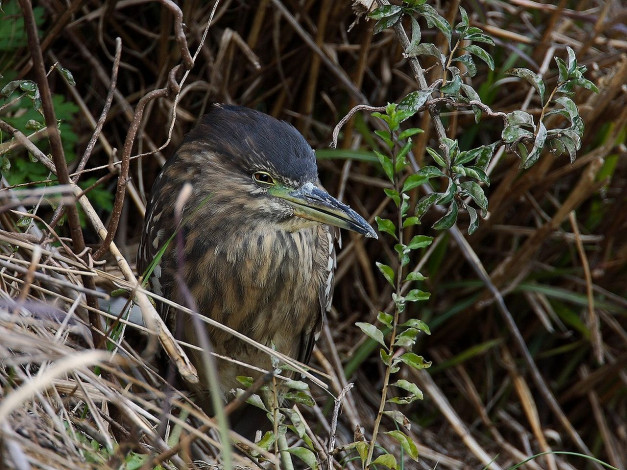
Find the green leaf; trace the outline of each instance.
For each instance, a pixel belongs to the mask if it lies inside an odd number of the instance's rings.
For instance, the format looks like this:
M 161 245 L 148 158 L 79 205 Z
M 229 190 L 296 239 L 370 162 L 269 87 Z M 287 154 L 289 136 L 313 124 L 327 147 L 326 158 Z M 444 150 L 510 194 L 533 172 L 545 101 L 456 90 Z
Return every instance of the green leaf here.
M 437 58 L 443 68 L 446 62 L 446 58 L 441 52 L 434 44 L 430 43 L 423 43 L 415 46 L 411 46 L 406 50 L 405 54 L 408 58 L 420 56 L 425 55 L 433 56 Z
M 397 372 L 401 369 L 398 365 L 398 360 L 394 359 L 393 355 L 388 353 L 382 348 L 380 350 L 380 355 L 382 363 L 390 368 L 390 373 L 395 373 Z
M 420 224 L 420 219 L 417 217 L 412 216 L 405 219 L 403 223 L 403 228 L 405 228 Z
M 399 14 L 402 10 L 401 6 L 393 5 L 386 5 L 378 8 L 371 12 L 368 16 L 373 19 L 378 20 Z
M 396 230 L 396 226 L 391 220 L 383 218 L 376 216 L 375 220 L 377 223 L 379 231 L 387 233 L 396 239 L 397 239 Z
M 579 79 L 574 79 L 573 82 L 576 86 L 579 86 L 591 91 L 598 93 L 599 91 L 596 85 L 591 81 L 584 78 L 577 78 Z
M 384 191 L 385 194 L 394 201 L 397 208 L 400 204 L 400 197 L 399 192 L 395 190 L 390 188 L 385 188 Z
M 447 213 L 433 224 L 432 228 L 436 230 L 446 230 L 452 227 L 455 222 L 456 222 L 458 213 L 458 205 L 454 200 L 449 207 Z
M 478 46 L 474 45 L 469 45 L 465 47 L 466 51 L 473 55 L 474 55 L 484 61 L 488 66 L 490 70 L 494 70 L 495 65 L 492 56 L 486 51 L 482 48 Z
M 394 346 L 403 347 L 409 349 L 413 347 L 416 341 L 419 331 L 412 328 L 410 328 L 403 331 L 397 335 L 394 342 Z
M 402 218 L 405 218 L 409 208 L 409 196 L 406 194 L 402 194 L 401 212 Z
M 317 470 L 319 467 L 316 458 L 315 454 L 310 450 L 303 447 L 295 447 L 287 449 L 289 453 L 295 456 L 304 462 L 310 469 Z
M 18 82 L 19 86 L 22 91 L 30 93 L 34 93 L 38 91 L 38 88 L 35 82 L 30 80 L 22 80 Z
M 568 72 L 569 76 L 573 74 L 577 68 L 577 62 L 575 53 L 573 49 L 569 46 L 567 46 L 568 62 Z
M 463 63 L 467 70 L 467 74 L 469 77 L 473 77 L 477 74 L 477 69 L 473 59 L 470 54 L 464 54 L 454 58 L 451 62 L 458 62 Z
M 487 210 L 488 204 L 488 200 L 484 193 L 484 192 L 480 185 L 473 181 L 467 181 L 460 184 L 460 185 L 478 206 L 483 210 Z
M 448 153 L 451 157 L 455 157 L 458 154 L 459 150 L 459 144 L 457 140 L 444 137 L 442 140 L 442 145 L 443 145 L 447 148 Z
M 408 249 L 406 245 L 400 244 L 395 244 L 394 247 L 395 251 L 398 253 L 400 262 L 401 262 L 401 266 L 406 266 L 410 261 L 409 254 L 410 250 Z
M 421 109 L 430 97 L 433 90 L 429 88 L 425 90 L 414 91 L 405 96 L 398 104 L 398 110 L 402 115 L 401 122 L 412 116 Z
M 0 90 L 0 98 L 2 98 L 10 96 L 16 89 L 20 87 L 23 81 L 24 80 L 13 80 L 8 83 L 1 89 Z
M 402 193 L 405 193 L 416 187 L 420 186 L 427 183 L 429 178 L 424 176 L 420 174 L 414 173 L 407 177 L 404 182 L 402 190 Z
M 354 445 L 355 449 L 356 449 L 361 461 L 365 462 L 366 459 L 368 454 L 369 447 L 369 443 L 368 443 L 364 441 L 358 441 L 353 443 L 350 445 Z
M 76 83 L 74 78 L 71 72 L 67 69 L 62 66 L 58 63 L 56 64 L 55 65 L 56 69 L 60 72 L 70 86 L 76 86 Z
M 292 428 L 301 439 L 305 437 L 306 433 L 306 429 L 302 420 L 300 416 L 297 412 L 290 408 L 281 408 L 281 410 L 284 414 L 288 416 L 292 424 L 291 428 Z
M 427 324 L 423 321 L 418 319 L 413 318 L 400 325 L 400 327 L 409 327 L 418 329 L 424 332 L 429 335 L 430 335 L 430 330 Z
M 532 166 L 540 157 L 542 153 L 547 136 L 547 132 L 546 128 L 541 121 L 538 126 L 538 129 L 535 141 L 532 149 L 529 153 L 527 159 L 522 162 L 522 167 L 526 169 Z
M 420 43 L 421 39 L 421 30 L 420 26 L 418 22 L 414 17 L 410 15 L 411 29 L 411 36 L 409 48 L 416 47 Z
M 305 405 L 303 406 L 311 407 L 315 406 L 315 402 L 309 393 L 301 391 L 289 391 L 285 393 L 284 398 L 295 403 Z
M 456 194 L 457 190 L 457 186 L 452 178 L 448 178 L 448 184 L 447 188 L 444 193 L 439 193 L 437 198 L 435 202 L 438 204 L 446 205 L 453 200 Z
M 535 136 L 532 132 L 517 125 L 513 126 L 506 126 L 503 130 L 501 136 L 504 142 L 510 144 L 526 139 L 531 139 Z
M 392 327 L 392 323 L 394 319 L 393 315 L 380 311 L 377 316 L 378 321 L 390 328 Z
M 579 111 L 576 104 L 571 98 L 563 96 L 564 97 L 559 97 L 555 99 L 555 102 L 561 105 L 565 109 L 568 114 L 570 122 L 573 123 L 575 119 L 579 117 Z
M 411 438 L 401 431 L 395 430 L 384 433 L 397 440 L 400 443 L 403 449 L 414 461 L 418 461 L 418 451 L 416 445 Z
M 470 219 L 470 223 L 468 229 L 468 234 L 471 235 L 476 231 L 479 225 L 479 222 L 477 212 L 473 207 L 467 205 L 466 209 L 469 215 Z
M 482 102 L 480 95 L 476 92 L 472 86 L 462 83 L 461 90 L 466 96 L 470 101 L 475 101 Z M 481 109 L 478 107 L 473 105 L 472 107 L 475 118 L 475 122 L 478 123 L 481 117 L 482 113 Z
M 569 137 L 564 135 L 556 139 L 552 139 L 550 142 L 554 148 L 557 148 L 562 154 L 564 150 L 568 152 L 571 164 L 576 158 L 576 154 L 578 147 L 575 141 Z
M 449 80 L 446 84 L 442 86 L 440 90 L 442 94 L 450 96 L 457 96 L 459 93 L 462 84 L 461 79 L 459 75 L 455 75 L 452 80 Z
M 424 301 L 428 300 L 430 297 L 430 293 L 417 289 L 413 289 L 405 296 L 406 302 Z
M 402 426 L 409 430 L 411 427 L 411 423 L 409 419 L 401 412 L 397 410 L 392 410 L 388 411 L 384 411 L 383 414 L 389 417 L 397 423 Z M 392 399 L 386 400 L 389 402 L 398 403 L 393 397 Z
M 403 379 L 402 379 L 390 385 L 403 389 L 403 390 L 408 391 L 411 397 L 415 397 L 413 401 L 416 399 L 423 399 L 423 394 L 416 384 Z
M 441 155 L 435 150 L 430 147 L 427 147 L 427 151 L 439 166 L 445 168 L 447 165 L 445 161 Z
M 411 352 L 407 352 L 409 353 L 405 353 L 399 357 L 399 360 L 404 363 L 415 369 L 422 369 L 430 367 L 431 362 L 425 361 L 423 357 Z
M 436 9 L 426 3 L 420 7 L 418 9 L 423 16 L 426 20 L 429 27 L 435 26 L 437 28 L 443 33 L 447 40 L 449 46 L 450 48 L 451 42 L 452 30 L 451 26 L 446 19 L 439 14 Z
M 262 438 L 256 445 L 262 448 L 262 449 L 269 450 L 276 440 L 276 437 L 272 431 L 267 431 L 263 436 Z
M 31 119 L 26 122 L 25 127 L 28 130 L 36 131 L 44 128 L 45 124 L 36 120 L 32 119 Z
M 464 176 L 475 179 L 476 180 L 482 182 L 488 186 L 490 185 L 489 177 L 487 175 L 482 169 L 472 166 L 467 167 L 459 166 L 453 166 L 451 170 L 455 175 Z
M 432 193 L 420 199 L 416 206 L 415 211 L 416 216 L 420 219 L 436 201 L 440 195 L 439 193 Z
M 458 26 L 461 26 L 461 29 L 466 29 L 469 25 L 469 18 L 467 13 L 465 9 L 461 6 L 459 6 L 461 21 Z
M 397 13 L 397 14 L 385 17 L 379 20 L 375 25 L 374 30 L 374 34 L 377 34 L 382 31 L 386 29 L 394 26 L 400 19 L 402 15 L 402 12 Z
M 427 279 L 427 277 L 426 277 L 419 272 L 410 272 L 405 279 L 405 281 L 422 281 Z
M 563 83 L 567 81 L 568 79 L 568 68 L 566 64 L 561 58 L 557 57 L 553 58 L 555 59 L 558 69 L 558 83 Z
M 388 282 L 393 286 L 391 287 L 395 287 L 395 283 L 394 282 L 395 278 L 395 274 L 393 269 L 389 266 L 385 264 L 378 262 L 374 263 L 380 271 Z
M 386 144 L 391 149 L 394 145 L 390 132 L 386 130 L 375 130 L 374 133 L 382 139 Z
M 469 28 L 469 33 L 472 29 L 473 32 L 469 34 L 467 33 L 464 39 L 469 41 L 476 42 L 486 43 L 490 45 L 495 45 L 494 40 L 489 36 L 485 34 L 478 28 Z M 478 30 L 478 32 L 475 31 Z
M 408 245 L 407 245 L 409 249 L 414 250 L 426 247 L 432 244 L 433 238 L 429 236 L 419 235 L 415 235 L 411 240 Z
M 506 73 L 509 75 L 516 76 L 524 79 L 528 81 L 536 90 L 540 96 L 542 104 L 544 104 L 545 85 L 541 77 L 530 70 L 525 68 L 513 68 Z
M 478 154 L 477 149 L 473 149 L 469 151 L 463 151 L 459 152 L 453 161 L 454 166 L 455 165 L 462 165 L 471 161 L 476 158 L 477 154 Z
M 530 127 L 535 128 L 533 116 L 529 113 L 521 110 L 516 110 L 506 114 L 506 119 L 508 126 L 516 126 L 525 125 Z
M 355 442 L 355 446 L 362 462 L 366 461 L 370 446 L 368 442 L 363 441 Z
M 403 140 L 413 136 L 417 134 L 425 132 L 422 129 L 418 128 L 409 128 L 407 129 L 402 131 L 399 135 L 399 140 Z
M 309 390 L 309 386 L 307 383 L 300 380 L 287 380 L 282 383 L 282 387 L 283 386 L 290 389 L 297 390 L 307 391 Z
M 476 166 L 482 170 L 486 169 L 493 155 L 497 143 L 486 145 L 475 148 L 467 151 L 459 152 L 454 161 L 454 165 L 462 165 L 476 159 Z
M 252 394 L 246 401 L 246 403 L 260 409 L 265 411 L 268 412 L 268 411 L 263 401 L 259 395 L 255 394 Z
M 442 177 L 446 176 L 440 169 L 434 166 L 427 166 L 422 168 L 415 174 L 420 175 L 418 176 L 429 179 L 436 177 Z
M 393 470 L 397 470 L 398 468 L 396 459 L 393 455 L 388 453 L 389 454 L 383 454 L 377 457 L 372 463 L 374 465 L 381 465 L 385 467 Z
M 253 378 L 252 377 L 244 376 L 236 376 L 236 380 L 246 388 L 248 388 L 252 386 L 254 382 Z
M 408 140 L 399 152 L 396 157 L 395 172 L 399 173 L 404 169 L 407 164 L 406 157 L 412 146 L 412 142 L 410 138 Z
M 392 298 L 395 304 L 397 309 L 400 313 L 404 312 L 406 305 L 406 299 L 404 296 L 397 294 L 394 291 L 392 294 Z
M 374 149 L 375 154 L 379 160 L 380 163 L 385 173 L 389 180 L 393 183 L 394 181 L 394 173 L 392 161 L 391 159 L 382 153 Z
M 497 146 L 499 142 L 495 142 L 491 144 L 479 147 L 481 150 L 478 156 L 474 166 L 475 169 L 485 172 L 487 169 L 491 161 Z M 486 175 L 486 179 L 488 179 L 487 174 Z
M 561 140 L 557 138 L 555 138 L 551 139 L 547 138 L 546 144 L 551 152 L 557 155 L 557 156 L 562 155 L 562 154 L 567 152 L 567 150 L 565 146 Z
M 558 135 L 560 139 L 564 136 L 569 138 L 572 139 L 575 144 L 577 151 L 581 146 L 581 140 L 580 131 L 575 129 L 571 127 L 572 128 L 560 129 L 559 131 L 557 135 Z

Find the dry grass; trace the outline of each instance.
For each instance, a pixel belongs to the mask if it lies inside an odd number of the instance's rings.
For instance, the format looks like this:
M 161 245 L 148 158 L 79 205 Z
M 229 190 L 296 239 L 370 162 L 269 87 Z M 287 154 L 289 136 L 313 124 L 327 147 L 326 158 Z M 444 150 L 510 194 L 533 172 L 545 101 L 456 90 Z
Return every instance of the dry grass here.
M 79 137 L 65 180 L 59 160 L 51 160 L 4 124 L 13 111 L 0 108 L 3 137 L 0 154 L 26 160 L 25 147 L 51 170 L 47 194 L 31 185 L 15 189 L 3 178 L 0 200 L 0 464 L 3 468 L 116 468 L 147 455 L 146 467 L 184 468 L 191 465 L 188 451 L 191 444 L 219 454 L 214 423 L 156 373 L 152 361 L 159 346 L 154 335 L 140 349 L 136 343 L 140 327 L 103 307 L 115 288 L 135 289 L 150 331 L 158 320 L 132 272 L 147 192 L 159 168 L 210 102 L 229 102 L 257 108 L 293 123 L 315 148 L 327 148 L 334 125 L 356 104 L 383 105 L 417 88 L 392 30 L 372 36 L 372 22 L 356 19 L 348 2 L 278 0 L 220 1 L 203 42 L 214 3 L 182 2 L 182 22 L 169 2 L 40 2 L 45 20 L 40 27 L 43 63 L 31 60 L 27 45 L 0 59 L 0 74 L 29 79 L 58 61 L 73 73 L 77 86 L 69 87 L 58 72 L 48 74 L 49 89 L 80 106 L 70 126 Z M 419 445 L 421 460 L 405 468 L 505 468 L 541 451 L 571 451 L 595 456 L 620 469 L 627 465 L 626 326 L 627 299 L 627 156 L 626 151 L 627 11 L 621 1 L 560 2 L 558 6 L 523 0 L 461 2 L 476 23 L 494 36 L 497 67 L 507 62 L 515 48 L 524 48 L 516 64 L 541 72 L 549 85 L 555 81 L 551 60 L 570 44 L 601 91 L 576 95 L 587 131 L 576 163 L 547 154 L 529 171 L 521 172 L 516 157 L 504 154 L 491 169 L 490 216 L 466 243 L 455 232 L 438 234 L 434 247 L 413 263 L 422 262 L 432 300 L 407 313 L 427 321 L 433 334 L 420 342 L 417 352 L 435 363 L 431 370 L 406 377 L 421 386 L 426 399 L 402 410 L 412 419 L 411 434 Z M 390 289 L 374 268 L 375 259 L 393 263 L 393 250 L 385 243 L 346 235 L 339 257 L 334 309 L 312 360 L 329 389 L 311 384 L 318 406 L 301 410 L 324 467 L 360 468 L 340 451 L 327 457 L 333 401 L 351 381 L 355 385 L 344 397 L 337 425 L 336 450 L 353 441 L 356 425 L 368 434 L 378 406 L 382 370 L 376 346 L 362 337 L 355 321 L 374 321 L 378 311 L 390 308 Z M 363 114 L 344 127 L 337 152 L 320 152 L 320 173 L 325 187 L 371 219 L 394 210 L 382 191 L 388 184 L 376 166 L 354 157 L 370 140 L 369 117 Z M 534 114 L 540 111 L 536 97 L 520 82 L 481 69 L 473 83 L 493 109 L 506 112 L 522 106 Z M 71 207 L 79 191 L 74 183 L 98 177 L 100 189 L 119 194 L 112 210 L 103 210 L 88 193 L 78 201 L 87 220 L 79 238 L 71 217 L 58 226 L 59 203 Z M 501 131 L 494 120 L 475 125 L 471 113 L 444 114 L 448 134 L 467 147 L 496 139 Z M 555 455 L 531 461 L 525 468 L 602 468 L 577 456 Z M 411 123 L 427 130 L 415 141 L 415 155 L 422 165 L 425 146 L 434 144 L 427 113 Z M 55 132 L 39 132 L 29 138 L 55 157 Z M 193 376 L 176 344 L 164 331 L 160 338 L 179 359 L 179 370 Z M 506 302 L 504 311 L 478 274 L 483 268 Z M 441 13 L 451 20 L 460 1 L 439 4 Z M 429 225 L 442 214 L 432 213 L 417 230 L 435 236 Z M 443 38 L 425 30 L 424 39 L 443 45 Z M 108 230 L 116 243 L 101 249 Z M 398 456 L 393 440 L 382 442 Z M 93 255 L 81 248 L 82 237 Z M 236 465 L 248 465 L 236 455 Z

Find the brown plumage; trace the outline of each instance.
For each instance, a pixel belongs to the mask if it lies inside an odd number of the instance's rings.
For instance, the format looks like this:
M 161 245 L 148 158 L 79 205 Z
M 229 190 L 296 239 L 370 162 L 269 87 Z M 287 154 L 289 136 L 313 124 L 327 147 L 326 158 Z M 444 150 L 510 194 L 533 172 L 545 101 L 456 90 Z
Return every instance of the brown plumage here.
M 303 137 L 291 125 L 247 108 L 215 104 L 195 129 L 188 134 L 179 150 L 166 164 L 153 186 L 139 248 L 138 265 L 141 274 L 176 230 L 174 206 L 185 183 L 192 184 L 192 193 L 185 205 L 181 226 L 184 242 L 182 272 L 184 281 L 196 303 L 199 313 L 222 323 L 257 341 L 303 362 L 307 362 L 323 318 L 330 305 L 335 263 L 334 242 L 336 227 L 346 228 L 373 237 L 377 236 L 366 221 L 349 208 L 331 197 L 319 186 L 314 152 Z M 218 329 L 207 327 L 207 333 L 215 352 L 267 370 L 271 368 L 269 357 L 254 347 Z M 179 261 L 172 242 L 166 250 L 150 281 L 156 293 L 185 304 L 174 277 Z M 218 361 L 218 369 L 223 393 L 239 386 L 236 375 L 257 376 L 251 369 L 225 361 Z M 180 325 L 176 336 L 183 341 L 198 344 L 197 331 L 188 315 L 179 323 L 173 321 L 176 311 L 161 304 L 160 311 L 170 326 Z M 207 384 L 199 353 L 190 351 L 191 359 L 199 370 L 200 384 Z M 200 403 L 206 403 L 202 387 L 197 390 Z

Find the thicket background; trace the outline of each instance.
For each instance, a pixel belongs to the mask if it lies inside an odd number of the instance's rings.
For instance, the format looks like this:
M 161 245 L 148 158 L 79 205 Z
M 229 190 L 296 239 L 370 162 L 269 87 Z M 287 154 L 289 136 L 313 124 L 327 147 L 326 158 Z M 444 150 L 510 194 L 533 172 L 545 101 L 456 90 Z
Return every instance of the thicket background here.
M 491 172 L 489 216 L 468 242 L 502 293 L 542 377 L 541 383 L 533 379 L 512 339 L 512 332 L 456 241 L 429 228 L 442 214 L 433 209 L 413 232 L 437 236 L 432 249 L 413 260 L 429 278 L 422 287 L 432 293 L 430 301 L 410 307 L 409 314 L 428 322 L 432 334 L 421 339 L 415 352 L 434 362 L 430 370 L 406 377 L 419 384 L 426 397 L 403 411 L 412 421 L 411 434 L 419 445 L 421 459 L 406 468 L 483 468 L 503 468 L 544 450 L 589 453 L 620 469 L 627 465 L 627 346 L 627 165 L 625 139 L 627 116 L 627 9 L 621 0 L 590 0 L 552 2 L 471 0 L 431 2 L 452 24 L 461 4 L 474 22 L 494 38 L 495 72 L 481 64 L 471 83 L 492 109 L 505 112 L 523 107 L 535 115 L 541 110 L 528 84 L 503 74 L 510 67 L 526 67 L 541 73 L 548 84 L 556 82 L 554 55 L 565 57 L 565 46 L 572 47 L 600 92 L 596 95 L 582 89 L 575 97 L 586 127 L 582 148 L 574 165 L 547 152 L 533 169 L 521 172 L 517 156 L 503 153 Z M 233 103 L 256 108 L 294 124 L 318 152 L 320 176 L 325 187 L 371 221 L 395 209 L 382 190 L 389 186 L 368 146 L 373 140 L 371 118 L 360 113 L 343 130 L 337 150 L 328 150 L 332 129 L 354 104 L 385 105 L 418 88 L 391 29 L 373 36 L 373 22 L 355 14 L 360 8 L 347 1 L 263 0 L 258 2 L 220 1 L 207 37 L 181 89 L 170 139 L 174 93 L 147 103 L 131 155 L 148 154 L 130 160 L 128 190 L 114 242 L 133 266 L 146 197 L 160 167 L 211 102 Z M 71 364 L 53 377 L 40 378 L 63 360 L 79 356 L 81 325 L 74 319 L 54 336 L 67 311 L 85 303 L 78 290 L 89 276 L 106 293 L 125 282 L 113 258 L 104 265 L 84 266 L 69 238 L 68 223 L 55 226 L 61 244 L 44 224 L 52 221 L 56 200 L 17 200 L 17 190 L 57 186 L 56 177 L 3 128 L 0 143 L 2 178 L 0 221 L 0 339 L 0 458 L 3 468 L 27 468 L 25 461 L 37 468 L 114 468 L 131 455 L 166 452 L 171 443 L 160 441 L 151 428 L 159 425 L 159 379 L 146 371 L 140 352 L 120 343 L 133 360 L 106 363 L 104 379 Z M 110 89 L 117 36 L 122 42 L 116 89 L 101 133 L 79 182 L 84 189 L 98 183 L 86 194 L 105 225 L 110 217 L 124 145 L 139 100 L 153 90 L 166 87 L 170 71 L 183 61 L 175 35 L 176 16 L 167 2 L 129 1 L 110 2 L 45 0 L 34 5 L 46 71 L 56 62 L 73 74 L 74 86 L 56 69 L 48 75 L 69 169 L 72 175 L 94 131 Z M 338 431 L 338 447 L 351 442 L 357 424 L 369 431 L 378 406 L 382 367 L 376 346 L 355 327 L 355 321 L 372 321 L 390 302 L 391 289 L 375 268 L 375 260 L 393 264 L 395 257 L 386 240 L 369 240 L 346 233 L 339 255 L 333 311 L 311 364 L 330 375 L 329 388 L 336 396 L 348 381 L 356 385 L 345 398 Z M 33 79 L 33 66 L 17 1 L 8 1 L 0 13 L 0 88 L 13 79 Z M 485 119 L 476 125 L 472 112 L 444 113 L 448 134 L 467 149 L 499 138 L 501 121 Z M 30 136 L 45 153 L 50 152 L 46 133 L 28 120 L 43 122 L 26 95 L 19 101 L 0 101 L 0 120 Z M 183 34 L 192 53 L 198 48 L 214 4 L 210 2 L 182 1 Z M 305 416 L 324 446 L 330 422 L 326 394 L 312 385 L 319 407 Z M 407 123 L 426 130 L 416 138 L 413 150 L 420 165 L 429 161 L 423 149 L 434 142 L 427 112 Z M 578 457 L 559 455 L 527 464 L 527 468 L 601 468 Z M 86 245 L 97 247 L 101 241 L 85 214 L 80 213 Z M 422 40 L 446 47 L 443 36 L 425 28 Z M 36 215 L 40 232 L 30 227 L 24 210 Z M 32 263 L 43 235 L 47 239 L 39 263 Z M 123 389 L 134 377 L 142 380 L 132 394 Z M 555 395 L 560 412 L 548 405 L 545 393 Z M 42 380 L 32 391 L 25 386 L 35 377 Z M 460 228 L 469 223 L 461 214 Z

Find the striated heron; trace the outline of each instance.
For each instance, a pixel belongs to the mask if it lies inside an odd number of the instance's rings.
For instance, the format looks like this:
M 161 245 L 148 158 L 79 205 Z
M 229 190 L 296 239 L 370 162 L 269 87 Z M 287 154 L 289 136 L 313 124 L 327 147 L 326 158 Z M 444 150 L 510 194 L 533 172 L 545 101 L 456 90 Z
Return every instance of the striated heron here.
M 209 112 L 187 136 L 175 155 L 166 163 L 154 184 L 147 211 L 138 254 L 138 268 L 142 273 L 177 230 L 183 230 L 183 254 L 177 254 L 173 242 L 168 246 L 154 269 L 150 282 L 154 292 L 185 305 L 185 300 L 176 280 L 177 268 L 200 313 L 304 363 L 308 361 L 318 332 L 331 303 L 335 262 L 334 242 L 338 226 L 376 239 L 376 232 L 360 215 L 328 194 L 319 184 L 314 152 L 299 132 L 291 125 L 254 110 L 230 105 L 213 105 Z M 216 328 L 207 327 L 207 334 L 216 353 L 268 370 L 272 367 L 270 358 L 254 347 Z M 173 310 L 162 304 L 159 310 L 180 340 L 199 345 L 197 332 L 191 319 L 187 316 L 175 323 Z M 218 372 L 223 393 L 240 386 L 235 376 L 256 376 L 249 368 L 226 361 L 218 361 Z M 184 206 L 180 227 L 176 224 L 174 211 L 180 191 L 186 183 L 191 183 L 192 191 Z M 199 372 L 201 385 L 207 383 L 199 353 L 191 350 L 190 357 Z M 196 390 L 199 404 L 206 409 L 211 407 L 202 386 Z

